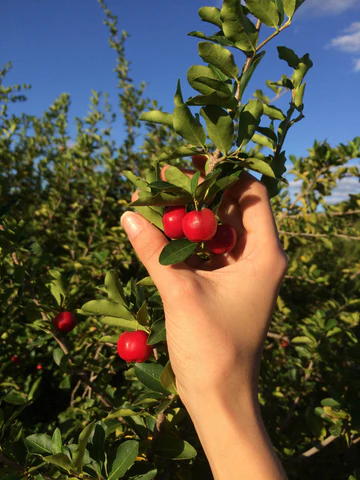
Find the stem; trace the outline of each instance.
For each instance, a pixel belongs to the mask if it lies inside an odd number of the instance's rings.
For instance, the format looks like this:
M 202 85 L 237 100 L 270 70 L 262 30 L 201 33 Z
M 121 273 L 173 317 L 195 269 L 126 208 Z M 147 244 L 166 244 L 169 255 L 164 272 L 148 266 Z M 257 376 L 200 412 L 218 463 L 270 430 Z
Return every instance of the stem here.
M 260 44 L 258 46 L 256 49 L 256 53 L 257 52 L 265 45 L 282 31 L 286 28 L 290 26 L 291 22 L 290 18 L 284 25 L 277 30 Z
M 317 443 L 316 445 L 305 452 L 298 457 L 300 458 L 306 458 L 311 456 L 316 453 L 317 453 L 322 449 L 331 443 L 339 437 L 338 437 L 331 435 L 325 439 L 321 442 Z

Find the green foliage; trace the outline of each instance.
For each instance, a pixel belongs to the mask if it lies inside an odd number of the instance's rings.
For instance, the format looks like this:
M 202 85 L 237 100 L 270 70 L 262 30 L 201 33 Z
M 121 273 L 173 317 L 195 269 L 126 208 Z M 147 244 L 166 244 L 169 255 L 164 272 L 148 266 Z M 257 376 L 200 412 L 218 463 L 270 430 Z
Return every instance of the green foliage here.
M 327 200 L 342 179 L 359 179 L 359 172 L 352 159 L 360 157 L 360 138 L 335 147 L 316 141 L 305 158 L 290 157 L 293 191 L 278 181 L 285 173 L 284 139 L 289 128 L 302 118 L 305 74 L 311 65 L 308 56 L 299 57 L 287 47 L 279 47 L 279 55 L 294 71 L 292 77 L 266 83 L 277 96 L 287 92 L 292 97 L 288 112 L 281 112 L 259 89 L 247 104 L 239 104 L 250 79 L 264 54 L 249 16 L 249 10 L 272 29 L 270 36 L 286 27 L 302 1 L 286 0 L 251 2 L 240 8 L 237 2 L 225 1 L 222 9 L 204 7 L 198 11 L 201 19 L 221 29 L 208 41 L 200 43 L 200 54 L 210 65 L 190 67 L 187 81 L 201 94 L 185 102 L 178 87 L 175 97 L 175 113 L 163 113 L 157 103 L 144 97 L 144 84 L 137 88 L 129 76 L 130 65 L 125 56 L 126 32 L 118 36 L 116 18 L 100 0 L 110 32 L 110 44 L 116 53 L 119 109 L 124 122 L 124 139 L 120 145 L 113 138 L 113 126 L 116 116 L 106 95 L 92 92 L 90 114 L 76 121 L 76 137 L 69 135 L 70 97 L 63 93 L 41 117 L 11 113 L 12 102 L 23 101 L 27 86 L 4 86 L 8 65 L 0 73 L 0 360 L 0 477 L 6 479 L 95 479 L 212 478 L 193 425 L 178 396 L 166 346 L 166 330 L 162 302 L 154 284 L 135 257 L 119 222 L 134 189 L 140 189 L 139 198 L 132 206 L 161 229 L 163 206 L 195 202 L 216 209 L 225 189 L 237 180 L 243 168 L 260 171 L 274 196 L 272 203 L 281 241 L 290 261 L 264 351 L 259 396 L 265 423 L 290 479 L 346 479 L 359 477 L 358 441 L 360 433 L 359 329 L 359 228 L 360 196 L 353 194 L 347 200 L 330 205 Z M 153 354 L 147 363 L 127 365 L 116 354 L 116 342 L 123 329 L 148 331 Z M 213 161 L 202 184 L 185 176 L 179 168 L 187 164 L 179 159 L 203 152 Z M 163 254 L 163 264 L 181 261 L 198 248 L 194 243 L 182 240 L 171 242 Z M 52 319 L 61 309 L 77 312 L 78 326 L 64 337 L 52 327 Z M 208 145 L 200 117 L 191 113 L 191 105 L 200 106 L 209 139 L 215 144 L 215 151 Z M 143 118 L 146 129 L 141 147 L 135 149 L 135 141 Z M 160 162 L 170 162 L 165 182 L 160 180 Z M 235 56 L 245 53 L 244 68 L 236 66 Z M 266 155 L 261 152 L 264 146 L 272 152 Z M 10 360 L 16 354 L 20 364 Z

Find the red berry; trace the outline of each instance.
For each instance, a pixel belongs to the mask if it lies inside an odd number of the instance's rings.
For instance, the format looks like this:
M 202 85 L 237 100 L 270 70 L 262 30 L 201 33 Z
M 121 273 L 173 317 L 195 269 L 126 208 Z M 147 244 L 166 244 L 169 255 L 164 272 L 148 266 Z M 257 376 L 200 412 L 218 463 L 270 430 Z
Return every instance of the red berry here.
M 205 165 L 208 159 L 209 158 L 205 155 L 198 154 L 200 155 L 196 155 L 192 156 L 192 161 L 195 168 L 200 171 L 204 171 L 205 169 Z
M 76 317 L 72 312 L 66 311 L 65 312 L 61 312 L 56 315 L 53 321 L 53 326 L 54 324 L 55 328 L 64 333 L 67 333 L 73 330 L 77 324 Z
M 170 238 L 175 239 L 183 238 L 184 234 L 182 226 L 182 221 L 186 214 L 186 210 L 185 207 L 179 206 L 173 207 L 167 207 L 163 216 L 163 220 L 164 232 L 166 236 Z
M 284 349 L 285 348 L 289 346 L 289 342 L 287 340 L 283 339 L 281 341 L 281 345 Z
M 12 362 L 17 365 L 20 363 L 20 359 L 17 355 L 13 355 L 11 359 Z
M 133 332 L 125 332 L 121 334 L 118 340 L 117 344 L 117 348 L 119 356 L 124 360 L 128 362 L 135 362 L 142 363 L 146 361 L 151 356 L 153 348 L 152 346 L 147 344 L 147 342 L 149 335 L 145 332 L 140 330 Z
M 40 364 L 39 363 L 36 367 L 37 370 L 39 371 L 43 369 L 43 366 Z
M 192 211 L 186 214 L 182 222 L 183 231 L 187 239 L 193 242 L 200 242 L 210 240 L 216 233 L 218 225 L 216 218 L 213 212 L 209 209 L 206 208 L 200 211 Z
M 210 251 L 216 254 L 223 254 L 231 251 L 234 247 L 236 243 L 237 239 L 237 235 L 235 230 L 232 226 L 225 224 L 218 226 L 215 236 L 210 240 L 206 244 Z

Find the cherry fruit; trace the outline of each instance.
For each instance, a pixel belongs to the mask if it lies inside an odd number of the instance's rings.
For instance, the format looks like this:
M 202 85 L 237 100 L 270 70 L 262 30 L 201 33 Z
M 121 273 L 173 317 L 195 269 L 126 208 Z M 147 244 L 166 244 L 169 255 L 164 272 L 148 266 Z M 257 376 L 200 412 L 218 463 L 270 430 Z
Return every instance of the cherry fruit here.
M 194 167 L 198 170 L 202 172 L 205 170 L 205 165 L 208 159 L 209 158 L 205 155 L 199 154 L 200 155 L 196 155 L 192 156 L 192 160 Z
M 147 344 L 147 341 L 149 336 L 145 331 L 139 330 L 140 331 L 130 332 L 127 331 L 121 334 L 118 340 L 117 345 L 117 350 L 120 357 L 124 360 L 128 362 L 133 362 L 142 363 L 149 359 L 152 353 L 153 347 Z
M 214 237 L 216 233 L 218 226 L 216 218 L 213 212 L 209 209 L 206 208 L 200 211 L 192 211 L 186 214 L 182 221 L 182 226 L 185 237 L 189 240 L 193 242 L 198 242 L 207 241 Z
M 13 355 L 11 359 L 12 362 L 16 365 L 18 365 L 20 363 L 20 359 L 17 355 Z
M 77 324 L 76 317 L 72 312 L 66 311 L 65 312 L 61 312 L 56 315 L 53 321 L 53 325 L 54 325 L 56 329 L 64 333 L 67 333 L 73 330 Z
M 176 239 L 183 238 L 184 234 L 182 225 L 182 221 L 186 214 L 186 210 L 185 207 L 179 206 L 173 207 L 167 207 L 163 216 L 163 220 L 164 232 L 166 236 L 172 239 Z
M 210 251 L 216 254 L 223 254 L 231 251 L 234 247 L 236 243 L 237 239 L 237 235 L 235 230 L 232 226 L 225 224 L 218 226 L 215 236 L 210 240 L 206 244 Z

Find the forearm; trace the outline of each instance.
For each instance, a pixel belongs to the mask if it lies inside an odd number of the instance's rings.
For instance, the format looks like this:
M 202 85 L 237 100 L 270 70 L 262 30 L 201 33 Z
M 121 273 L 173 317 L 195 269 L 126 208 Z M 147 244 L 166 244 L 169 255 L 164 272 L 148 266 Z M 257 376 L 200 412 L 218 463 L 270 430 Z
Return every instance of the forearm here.
M 262 421 L 257 400 L 253 395 L 246 395 L 239 390 L 236 396 L 226 396 L 220 393 L 203 396 L 199 399 L 193 398 L 186 400 L 185 404 L 191 416 L 203 447 L 210 464 L 215 480 L 286 480 L 286 476 L 275 453 Z

